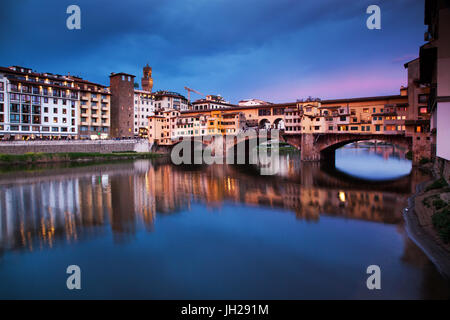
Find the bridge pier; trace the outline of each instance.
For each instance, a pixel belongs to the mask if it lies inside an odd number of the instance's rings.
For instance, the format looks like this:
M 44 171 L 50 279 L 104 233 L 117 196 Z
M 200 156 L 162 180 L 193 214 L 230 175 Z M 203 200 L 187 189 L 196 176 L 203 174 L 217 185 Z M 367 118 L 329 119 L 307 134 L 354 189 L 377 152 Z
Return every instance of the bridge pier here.
M 304 161 L 320 161 L 321 159 L 321 153 L 316 144 L 314 134 L 308 134 L 304 133 L 306 134 L 302 134 L 301 145 L 301 160 Z

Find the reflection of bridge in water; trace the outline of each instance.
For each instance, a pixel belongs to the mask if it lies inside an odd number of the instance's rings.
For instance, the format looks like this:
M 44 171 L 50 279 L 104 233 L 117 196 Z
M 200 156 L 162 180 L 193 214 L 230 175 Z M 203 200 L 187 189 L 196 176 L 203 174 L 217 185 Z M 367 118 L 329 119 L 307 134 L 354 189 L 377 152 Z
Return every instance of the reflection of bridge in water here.
M 157 161 L 137 161 L 133 163 L 121 163 L 72 168 L 55 168 L 21 173 L 20 177 L 14 172 L 0 175 L 0 251 L 9 248 L 26 248 L 30 250 L 54 245 L 57 239 L 72 243 L 106 232 L 109 225 L 116 241 L 124 241 L 134 234 L 140 225 L 151 231 L 157 214 L 172 214 L 189 209 L 193 202 L 203 203 L 212 208 L 218 208 L 225 202 L 255 206 L 264 206 L 294 212 L 299 219 L 319 220 L 321 214 L 389 223 L 398 223 L 407 197 L 419 182 L 424 179 L 416 170 L 408 176 L 381 186 L 365 182 L 357 183 L 341 176 L 334 171 L 323 170 L 318 163 L 304 163 L 290 169 L 299 173 L 288 178 L 282 177 L 253 175 L 249 170 L 242 171 L 242 167 L 224 166 L 176 167 L 161 159 Z

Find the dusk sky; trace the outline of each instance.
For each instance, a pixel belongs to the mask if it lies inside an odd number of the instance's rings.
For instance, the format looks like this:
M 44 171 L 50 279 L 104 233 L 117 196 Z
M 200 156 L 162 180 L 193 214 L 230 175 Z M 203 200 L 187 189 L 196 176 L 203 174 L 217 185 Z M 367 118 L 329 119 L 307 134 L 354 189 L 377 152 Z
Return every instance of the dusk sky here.
M 0 66 L 21 65 L 37 71 L 64 74 L 70 73 L 108 86 L 110 72 L 124 72 L 136 75 L 139 84 L 143 66 L 148 62 L 153 69 L 154 91 L 161 89 L 186 93 L 183 87 L 188 86 L 206 94 L 220 94 L 232 102 L 248 98 L 257 98 L 273 102 L 286 102 L 311 96 L 323 99 L 398 94 L 401 85 L 405 85 L 407 74 L 402 64 L 417 57 L 425 29 L 423 22 L 424 2 L 419 0 L 359 1 L 316 0 L 312 1 L 274 0 L 133 0 L 121 1 L 99 0 L 0 0 L 0 35 L 2 42 L 0 53 Z M 66 25 L 66 9 L 71 3 L 81 7 L 81 30 L 67 30 Z M 381 30 L 369 30 L 366 26 L 366 8 L 373 3 L 381 7 Z

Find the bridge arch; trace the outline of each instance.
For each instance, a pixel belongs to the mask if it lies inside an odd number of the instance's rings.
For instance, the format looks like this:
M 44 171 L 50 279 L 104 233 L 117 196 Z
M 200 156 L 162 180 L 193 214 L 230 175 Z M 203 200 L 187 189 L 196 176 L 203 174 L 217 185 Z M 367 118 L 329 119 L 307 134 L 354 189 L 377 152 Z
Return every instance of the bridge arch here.
M 276 118 L 273 123 L 273 127 L 274 129 L 278 129 L 281 130 L 285 128 L 285 123 L 283 118 Z
M 403 147 L 407 150 L 410 150 L 412 146 L 412 139 L 403 135 L 370 134 L 365 135 L 357 134 L 338 134 L 340 135 L 330 136 L 324 139 L 318 143 L 318 150 L 317 150 L 320 154 L 320 160 L 330 160 L 334 159 L 336 150 L 348 144 L 349 144 L 361 141 L 366 141 L 373 140 L 386 142 L 393 145 Z
M 265 118 L 264 118 L 260 120 L 258 124 L 258 128 L 261 129 L 269 129 L 271 125 L 270 120 L 269 120 Z

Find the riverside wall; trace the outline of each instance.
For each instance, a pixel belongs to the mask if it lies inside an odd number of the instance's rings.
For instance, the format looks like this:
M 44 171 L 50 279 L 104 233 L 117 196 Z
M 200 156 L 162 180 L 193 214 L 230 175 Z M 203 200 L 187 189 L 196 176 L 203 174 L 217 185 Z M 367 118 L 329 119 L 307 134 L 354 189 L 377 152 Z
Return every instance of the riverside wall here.
M 95 153 L 106 153 L 132 151 L 139 152 L 150 152 L 152 145 L 146 140 L 57 140 L 51 141 L 22 141 L 0 142 L 0 154 L 23 154 L 32 152 L 35 153 L 63 153 L 72 152 Z

